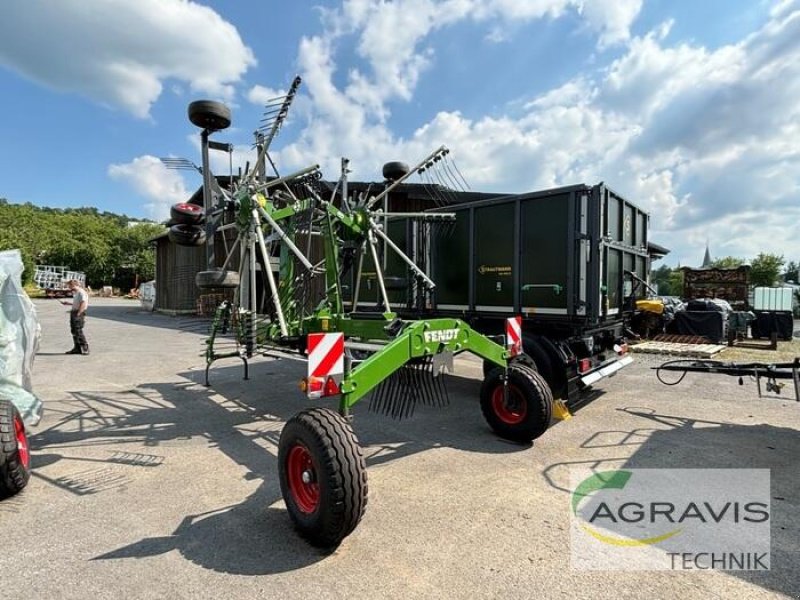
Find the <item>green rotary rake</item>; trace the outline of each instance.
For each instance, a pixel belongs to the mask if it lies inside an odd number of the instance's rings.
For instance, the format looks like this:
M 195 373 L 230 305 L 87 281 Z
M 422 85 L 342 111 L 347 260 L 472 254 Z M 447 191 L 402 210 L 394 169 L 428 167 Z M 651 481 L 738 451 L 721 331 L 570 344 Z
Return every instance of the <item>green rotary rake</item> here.
M 351 424 L 350 411 L 361 399 L 370 398 L 370 408 L 396 418 L 410 417 L 418 404 L 442 406 L 448 403 L 445 374 L 453 371 L 454 356 L 467 351 L 493 364 L 481 387 L 481 407 L 488 424 L 503 438 L 527 443 L 545 432 L 552 416 L 553 400 L 548 386 L 523 355 L 514 335 L 516 319 L 509 319 L 510 340 L 483 336 L 462 320 L 450 318 L 403 320 L 392 311 L 381 257 L 391 252 L 405 264 L 416 285 L 429 294 L 436 284 L 390 239 L 385 230 L 388 194 L 415 173 L 429 173 L 445 160 L 448 150 L 442 146 L 410 169 L 398 162 L 383 170 L 389 181 L 379 194 L 348 198 L 347 161 L 343 159 L 339 181 L 328 199 L 316 164 L 281 177 L 268 151 L 296 93 L 300 80 L 296 78 L 287 95 L 270 104 L 265 126 L 256 132 L 257 163 L 223 185 L 209 173 L 208 149 L 232 151 L 229 145 L 210 142 L 209 135 L 230 124 L 230 114 L 225 106 L 207 100 L 190 105 L 189 118 L 202 129 L 203 168 L 181 159 L 167 159 L 168 167 L 200 169 L 205 179 L 203 209 L 178 205 L 172 209 L 171 239 L 181 244 L 206 245 L 209 270 L 200 272 L 195 282 L 202 288 L 231 288 L 234 297 L 217 308 L 206 345 L 206 385 L 211 364 L 222 358 L 241 357 L 247 378 L 247 358 L 270 349 L 298 352 L 308 357 L 308 371 L 300 386 L 311 399 L 338 397 L 338 408 L 318 407 L 303 410 L 288 420 L 280 437 L 278 456 L 280 484 L 287 510 L 299 533 L 314 545 L 333 548 L 356 528 L 367 504 L 367 476 L 364 458 Z M 371 311 L 359 310 L 364 262 L 369 261 L 377 283 L 377 306 Z M 430 222 L 453 220 L 454 215 L 440 212 L 403 215 Z M 227 334 L 234 340 L 234 350 L 219 351 L 219 340 Z M 346 299 L 344 279 L 355 274 L 352 293 Z M 267 176 L 267 164 L 271 165 L 275 175 Z

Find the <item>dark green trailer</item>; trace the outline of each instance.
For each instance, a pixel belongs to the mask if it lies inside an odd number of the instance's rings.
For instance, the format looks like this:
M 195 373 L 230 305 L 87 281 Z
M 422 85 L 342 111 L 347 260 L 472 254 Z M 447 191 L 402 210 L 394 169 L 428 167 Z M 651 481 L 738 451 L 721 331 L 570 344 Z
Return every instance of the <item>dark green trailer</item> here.
M 408 242 L 427 237 L 418 231 L 422 223 L 393 224 L 388 233 L 404 232 L 395 238 L 437 284 L 432 296 L 423 302 L 415 295 L 413 281 L 394 307 L 402 312 L 460 317 L 485 334 L 503 334 L 506 317 L 523 315 L 523 347 L 552 388 L 555 397 L 573 400 L 579 390 L 613 374 L 630 362 L 624 337 L 624 312 L 633 304 L 635 289 L 628 271 L 646 281 L 649 269 L 647 252 L 649 215 L 602 183 L 594 185 L 581 184 L 448 206 L 431 211 L 456 213 L 455 223 L 448 228 L 434 229 L 426 248 Z M 399 266 L 394 274 L 400 278 L 408 276 Z

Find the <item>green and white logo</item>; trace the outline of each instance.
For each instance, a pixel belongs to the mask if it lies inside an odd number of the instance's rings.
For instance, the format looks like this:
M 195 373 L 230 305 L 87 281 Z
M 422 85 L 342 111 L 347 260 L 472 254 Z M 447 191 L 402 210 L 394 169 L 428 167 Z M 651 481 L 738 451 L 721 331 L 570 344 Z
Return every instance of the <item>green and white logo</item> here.
M 600 569 L 675 569 L 769 570 L 770 516 L 769 471 L 749 469 L 618 469 L 598 472 L 577 471 L 572 473 L 572 491 L 570 496 L 572 563 L 575 568 Z

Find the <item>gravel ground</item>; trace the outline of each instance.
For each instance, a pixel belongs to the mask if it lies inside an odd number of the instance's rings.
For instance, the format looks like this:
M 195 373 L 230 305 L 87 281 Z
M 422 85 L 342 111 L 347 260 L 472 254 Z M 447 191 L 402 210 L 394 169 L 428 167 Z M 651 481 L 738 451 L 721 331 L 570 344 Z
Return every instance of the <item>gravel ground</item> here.
M 45 401 L 46 418 L 31 434 L 35 475 L 24 493 L 0 503 L 0 530 L 5 535 L 0 560 L 4 598 L 402 598 L 800 598 L 800 469 L 800 406 L 788 397 L 758 399 L 755 384 L 717 375 L 688 375 L 679 387 L 659 384 L 651 368 L 663 360 L 647 354 L 600 386 L 593 399 L 530 446 L 513 445 L 496 438 L 484 423 L 477 402 L 481 366 L 476 360 L 458 360 L 459 376 L 451 378 L 449 408 L 435 410 L 421 407 L 409 421 L 396 422 L 357 407 L 354 428 L 367 454 L 370 494 L 366 516 L 356 531 L 332 554 L 310 548 L 293 532 L 281 498 L 276 471 L 277 440 L 285 419 L 309 404 L 296 388 L 305 363 L 260 357 L 251 362 L 251 381 L 243 381 L 241 364 L 222 360 L 212 370 L 212 388 L 203 388 L 202 332 L 197 321 L 141 312 L 132 301 L 95 299 L 86 326 L 93 353 L 86 357 L 61 355 L 70 345 L 66 313 L 55 301 L 37 300 L 44 339 L 34 370 L 36 390 Z M 570 568 L 569 469 L 573 467 L 769 468 L 772 476 L 772 570 L 768 572 L 682 571 L 581 571 Z

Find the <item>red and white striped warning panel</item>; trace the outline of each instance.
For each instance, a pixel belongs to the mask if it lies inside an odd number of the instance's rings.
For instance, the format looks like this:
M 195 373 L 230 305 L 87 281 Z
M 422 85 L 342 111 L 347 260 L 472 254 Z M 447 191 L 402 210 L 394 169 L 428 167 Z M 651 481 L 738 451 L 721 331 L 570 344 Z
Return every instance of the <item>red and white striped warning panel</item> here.
M 339 387 L 344 375 L 344 333 L 314 333 L 307 336 L 308 364 L 308 375 L 305 381 L 305 390 L 310 398 L 316 398 L 338 394 L 340 392 Z
M 508 318 L 506 322 L 506 345 L 512 357 L 522 353 L 522 317 L 517 315 L 516 317 Z

